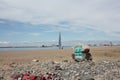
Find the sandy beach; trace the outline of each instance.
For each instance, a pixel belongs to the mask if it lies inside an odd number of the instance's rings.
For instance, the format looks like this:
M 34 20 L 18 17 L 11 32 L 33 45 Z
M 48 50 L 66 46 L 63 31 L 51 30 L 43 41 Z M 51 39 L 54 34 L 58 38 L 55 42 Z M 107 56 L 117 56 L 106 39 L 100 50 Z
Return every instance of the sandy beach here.
M 113 78 L 115 79 L 113 80 L 119 80 L 119 76 L 120 68 L 119 70 L 120 52 L 120 46 L 108 46 L 106 47 L 101 47 L 91 48 L 91 51 L 90 51 L 93 57 L 93 61 L 95 62 L 95 65 L 88 62 L 89 63 L 85 62 L 79 63 L 74 63 L 73 58 L 72 60 L 71 54 L 73 53 L 73 49 L 72 48 L 68 49 L 58 50 L 30 50 L 12 51 L 0 51 L 0 72 L 1 70 L 0 76 L 0 80 L 13 80 L 13 77 L 10 76 L 13 74 L 18 75 L 15 73 L 24 73 L 29 70 L 29 71 L 33 71 L 37 72 L 37 76 L 38 74 L 42 74 L 46 72 L 50 72 L 55 73 L 57 70 L 59 74 L 60 73 L 61 73 L 62 78 L 66 78 L 65 80 L 79 80 L 74 76 L 79 73 L 78 78 L 84 78 L 86 77 L 81 77 L 79 76 L 83 74 L 79 72 L 82 71 L 86 71 L 90 72 L 86 74 L 92 75 L 90 77 L 96 78 L 94 79 L 97 80 L 101 80 L 106 79 L 104 80 L 109 80 Z M 59 72 L 60 71 L 55 69 L 56 65 L 60 70 L 63 69 L 64 69 L 63 71 Z M 34 59 L 39 60 L 39 62 L 33 62 Z M 116 76 L 112 74 L 115 72 L 116 74 Z M 70 79 L 69 78 L 69 75 L 73 75 L 70 78 Z M 69 61 L 66 63 L 64 63 L 64 61 Z M 109 76 L 108 75 L 108 74 L 112 76 L 111 77 Z M 53 63 L 53 62 L 57 62 L 58 63 Z M 87 80 L 89 79 L 85 79 L 83 80 Z M 61 75 L 57 76 L 59 77 Z M 95 76 L 92 76 L 93 74 Z M 86 67 L 81 67 L 84 66 Z M 93 71 L 91 70 L 94 69 Z M 102 77 L 99 76 L 101 75 Z M 88 68 L 89 66 L 89 70 Z M 87 65 L 84 65 L 85 64 Z M 74 73 L 75 72 L 77 73 Z M 73 78 L 75 79 L 72 79 Z
M 71 55 L 73 53 L 73 49 L 71 47 L 71 49 L 55 50 L 25 50 L 21 51 L 23 50 L 19 51 L 0 51 L 0 63 L 3 64 L 8 64 L 14 62 L 14 63 L 18 63 L 18 64 L 31 62 L 33 59 L 37 59 L 42 62 L 43 61 L 59 61 L 68 60 L 72 60 Z M 120 46 L 111 46 L 113 47 L 109 46 L 110 47 L 106 46 L 108 47 L 101 47 L 91 48 L 91 51 L 90 51 L 93 57 L 94 62 L 95 61 L 106 60 L 110 60 L 114 61 L 116 60 L 120 60 Z

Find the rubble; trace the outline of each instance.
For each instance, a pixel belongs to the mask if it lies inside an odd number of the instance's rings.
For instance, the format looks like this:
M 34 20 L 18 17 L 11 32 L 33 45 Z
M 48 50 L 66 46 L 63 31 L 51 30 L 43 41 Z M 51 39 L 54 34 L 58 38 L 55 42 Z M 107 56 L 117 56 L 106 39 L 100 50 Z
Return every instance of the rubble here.
M 23 78 L 27 80 L 27 78 L 30 78 L 30 80 L 120 80 L 120 61 L 110 62 L 112 61 L 105 61 L 95 62 L 97 63 L 87 61 L 81 62 L 77 62 L 73 61 L 71 62 L 67 61 L 57 62 L 52 61 L 50 62 L 43 62 L 45 63 L 39 62 L 36 63 L 32 62 L 27 64 L 23 64 L 16 66 L 12 66 L 10 69 L 6 70 L 5 70 L 1 68 L 0 71 L 0 80 L 9 80 L 5 78 L 10 77 L 11 77 L 11 80 L 13 79 L 14 80 L 19 80 L 23 79 Z

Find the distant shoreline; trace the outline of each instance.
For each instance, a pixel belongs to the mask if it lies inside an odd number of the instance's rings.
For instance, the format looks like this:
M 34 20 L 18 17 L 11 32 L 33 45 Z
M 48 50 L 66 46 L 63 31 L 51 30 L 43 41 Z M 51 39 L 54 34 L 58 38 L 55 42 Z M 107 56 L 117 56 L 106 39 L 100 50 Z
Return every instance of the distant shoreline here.
M 52 49 L 58 49 L 58 47 L 0 47 L 0 51 L 5 51 L 18 50 L 16 51 L 23 50 L 44 50 L 49 49 L 47 50 Z
M 21 50 L 55 50 L 60 48 L 58 47 L 49 47 L 51 46 L 44 47 L 32 46 L 28 46 L 30 47 L 24 46 L 26 47 L 0 47 L 0 51 L 5 51 L 18 50 L 16 51 Z M 71 48 L 71 46 L 64 46 L 66 47 L 62 47 L 65 49 Z
M 0 47 L 1 48 L 44 48 L 41 46 L 6 46 L 4 47 Z M 47 47 L 53 47 L 51 46 L 44 46 Z
M 57 49 L 58 51 L 59 47 L 53 46 L 44 46 L 46 47 L 38 46 L 7 46 L 5 47 L 0 47 L 0 51 L 12 51 L 10 50 L 15 51 L 13 50 L 17 51 L 16 50 L 18 51 L 21 50 L 19 51 L 24 50 L 56 50 Z M 98 48 L 103 47 L 101 48 L 106 47 L 111 47 L 113 46 L 91 46 L 91 48 Z M 68 49 L 72 48 L 72 46 L 63 46 L 63 49 Z M 112 45 L 114 46 L 112 47 L 116 46 L 118 45 Z

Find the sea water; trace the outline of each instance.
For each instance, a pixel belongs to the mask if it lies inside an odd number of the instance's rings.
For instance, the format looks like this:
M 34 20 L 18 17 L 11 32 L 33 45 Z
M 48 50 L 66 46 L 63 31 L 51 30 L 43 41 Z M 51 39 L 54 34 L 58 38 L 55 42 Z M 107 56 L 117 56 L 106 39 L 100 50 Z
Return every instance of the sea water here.
M 11 47 L 13 48 L 0 48 L 0 51 L 9 51 L 13 50 L 11 51 L 16 50 L 47 50 L 54 49 L 52 50 L 57 49 L 59 48 L 57 47 L 48 47 L 44 48 L 40 47 L 36 48 L 25 48 L 19 47 L 21 48 L 17 48 Z
M 28 47 L 30 48 L 24 47 L 2 47 L 4 48 L 0 48 L 0 51 L 7 51 L 20 50 L 55 50 L 60 48 L 57 47 Z M 72 48 L 69 46 L 70 47 L 66 46 L 68 47 L 63 47 L 63 49 Z

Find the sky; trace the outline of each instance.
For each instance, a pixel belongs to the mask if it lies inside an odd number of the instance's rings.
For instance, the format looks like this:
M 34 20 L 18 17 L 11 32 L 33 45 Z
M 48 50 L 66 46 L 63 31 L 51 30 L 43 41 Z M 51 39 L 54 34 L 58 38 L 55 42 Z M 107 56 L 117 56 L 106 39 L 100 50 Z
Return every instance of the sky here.
M 120 40 L 120 0 L 0 0 L 0 33 L 1 31 L 0 38 L 0 43 L 17 42 L 29 42 L 54 41 L 58 41 L 58 36 L 60 31 L 62 36 L 62 41 L 81 40 Z

